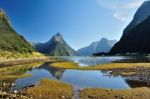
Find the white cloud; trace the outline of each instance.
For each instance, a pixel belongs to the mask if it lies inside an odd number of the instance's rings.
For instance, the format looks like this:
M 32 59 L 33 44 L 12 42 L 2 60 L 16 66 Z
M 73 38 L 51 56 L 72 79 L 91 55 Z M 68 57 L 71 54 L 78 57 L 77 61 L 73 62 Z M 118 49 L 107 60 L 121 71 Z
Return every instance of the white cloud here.
M 141 5 L 143 1 L 142 0 L 140 1 L 136 0 L 138 1 L 133 0 L 135 1 L 131 0 L 131 2 L 121 5 L 120 8 L 125 9 L 133 9 L 137 8 Z
M 117 19 L 124 22 L 128 20 L 129 16 L 130 18 L 129 12 L 132 10 L 136 11 L 143 2 L 145 0 L 97 0 L 97 1 L 101 6 L 106 8 L 112 11 L 113 11 L 113 16 Z
M 118 13 L 114 13 L 113 16 L 117 19 L 122 21 L 126 21 L 126 16 L 122 14 L 124 13 L 122 13 L 116 12 Z

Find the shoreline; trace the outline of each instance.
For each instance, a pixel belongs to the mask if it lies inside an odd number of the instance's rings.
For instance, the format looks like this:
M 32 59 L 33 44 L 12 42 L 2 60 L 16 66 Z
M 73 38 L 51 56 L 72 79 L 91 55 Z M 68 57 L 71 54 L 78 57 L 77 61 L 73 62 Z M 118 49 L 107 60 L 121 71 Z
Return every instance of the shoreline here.
M 145 86 L 150 87 L 150 81 L 149 76 L 150 78 L 150 63 L 115 63 L 103 64 L 95 66 L 91 66 L 83 67 L 79 66 L 77 63 L 69 62 L 55 62 L 57 63 L 52 63 L 51 66 L 52 67 L 59 69 L 63 69 L 78 70 L 97 70 L 110 72 L 107 74 L 110 76 L 121 76 L 128 80 L 129 81 L 131 81 L 140 82 L 144 84 L 145 82 Z
M 113 63 L 103 64 L 92 66 L 83 66 L 83 67 L 78 65 L 77 63 L 71 62 L 55 62 L 57 63 L 52 63 L 51 66 L 52 67 L 60 69 L 69 69 L 84 70 L 107 70 L 122 69 L 129 69 L 144 68 L 150 68 L 150 63 Z
M 74 99 L 76 94 L 75 93 L 72 86 L 65 83 L 60 82 L 62 81 L 58 81 L 45 79 L 40 81 L 39 85 L 35 86 L 28 87 L 23 89 L 19 91 L 20 90 L 14 90 L 14 92 L 16 91 L 17 93 L 14 93 L 12 94 L 4 90 L 0 96 L 5 96 L 4 92 L 5 93 L 7 93 L 6 96 L 8 97 L 12 97 L 13 95 L 17 95 L 14 97 L 22 97 L 38 99 L 40 97 L 44 98 L 51 97 L 53 97 L 49 99 L 54 99 L 54 97 L 57 97 L 59 99 Z M 150 89 L 147 87 L 138 87 L 140 88 L 136 88 L 128 89 L 118 90 L 106 88 L 85 88 L 81 90 L 77 90 L 76 93 L 77 93 L 77 97 L 79 97 L 79 99 L 109 99 L 113 98 L 126 99 L 131 99 L 134 97 L 136 97 L 136 99 L 145 98 L 145 99 L 149 99 L 150 95 L 149 96 Z M 117 74 L 113 74 L 113 73 L 110 75 L 117 75 L 123 72 L 123 74 L 130 76 L 132 76 L 138 73 L 133 70 L 139 68 L 139 67 L 133 69 L 129 68 L 125 70 L 123 69 L 125 68 L 119 68 L 121 69 L 114 68 L 114 64 L 113 67 L 114 73 L 118 73 Z M 29 59 L 32 63 L 34 59 L 34 61 L 37 62 L 37 60 L 42 61 L 47 61 L 49 62 L 51 57 L 47 57 L 45 58 L 34 58 L 26 59 L 29 63 Z M 16 59 L 19 60 L 21 62 L 25 60 L 23 59 Z M 139 71 L 143 70 L 144 66 L 143 68 L 139 69 Z M 47 87 L 51 87 L 51 89 L 47 89 Z M 78 64 L 74 64 L 75 67 Z M 130 75 L 131 70 L 133 73 L 133 74 L 131 73 Z M 51 91 L 53 93 L 48 93 Z M 12 61 L 17 61 L 15 60 L 11 60 Z M 146 70 L 148 72 L 146 68 L 144 71 Z M 9 59 L 9 64 L 10 62 L 10 60 Z M 5 80 L 4 83 L 6 83 Z M 141 93 L 140 94 L 140 95 L 137 94 Z M 59 62 L 62 63 L 64 62 Z M 11 67 L 14 68 L 16 67 Z M 107 69 L 102 69 L 105 70 Z M 135 94 L 130 94 L 133 93 Z M 7 60 L 6 62 L 8 62 Z M 121 62 L 120 64 L 122 64 Z M 21 66 L 20 68 L 22 68 Z M 56 87 L 57 85 L 57 89 Z M 110 68 L 110 65 L 109 66 Z M 141 73 L 140 74 L 141 76 Z
M 76 96 L 80 98 L 81 99 L 109 99 L 113 98 L 126 99 L 131 99 L 134 97 L 136 97 L 136 99 L 144 98 L 145 99 L 149 99 L 150 95 L 149 96 L 150 91 L 149 87 L 144 87 L 142 86 L 137 88 L 118 90 L 106 88 L 85 88 L 81 90 L 77 90 L 76 93 L 74 91 L 72 86 L 65 83 L 63 83 L 60 81 L 58 81 L 45 79 L 40 81 L 39 85 L 35 86 L 28 87 L 21 90 L 15 90 L 13 91 L 18 93 L 12 93 L 12 94 L 8 92 L 9 88 L 5 91 L 5 90 L 2 91 L 2 95 L 1 93 L 0 96 L 5 96 L 5 92 L 6 93 L 6 97 L 11 97 L 14 95 L 18 98 L 22 97 L 38 99 L 40 97 L 44 98 L 51 97 L 53 97 L 49 99 L 54 99 L 54 97 L 57 97 L 59 99 L 74 99 Z M 5 69 L 4 67 L 18 68 L 20 68 L 16 70 L 16 73 L 14 69 L 11 69 L 12 72 L 10 72 L 9 77 L 12 73 L 12 75 L 16 74 L 20 75 L 25 76 L 21 74 L 25 73 L 23 72 L 18 74 L 17 70 L 18 71 L 20 71 L 22 67 L 18 65 L 25 64 L 43 62 L 52 62 L 53 66 L 51 66 L 57 68 L 61 69 L 63 68 L 68 69 L 70 66 L 70 69 L 85 70 L 111 70 L 110 75 L 119 75 L 124 76 L 129 78 L 129 80 L 134 80 L 132 77 L 138 79 L 134 79 L 137 80 L 139 79 L 146 82 L 149 77 L 150 73 L 149 74 L 150 68 L 150 63 L 115 63 L 99 65 L 94 67 L 95 66 L 87 67 L 81 67 L 77 65 L 79 64 L 74 63 L 62 62 L 56 61 L 58 60 L 52 57 L 40 57 L 38 58 L 31 58 L 15 59 L 11 59 L 5 60 L 2 62 L 0 62 L 0 67 L 0 68 Z M 7 76 L 4 82 L 3 80 L 3 84 L 7 84 L 6 81 L 8 81 Z M 13 79 L 12 82 L 8 82 L 8 84 L 12 84 L 17 77 L 16 78 L 12 78 Z M 27 69 L 32 68 L 32 64 L 31 66 L 25 66 Z M 51 89 L 46 89 L 49 87 L 51 87 Z M 145 72 L 147 75 L 149 76 L 145 76 Z M 52 93 L 50 94 L 49 92 L 51 91 Z M 4 66 L 1 67 L 1 64 L 2 65 Z M 10 79 L 11 81 L 11 77 L 10 76 Z M 130 94 L 133 93 L 135 94 Z M 55 63 L 55 67 L 54 65 Z M 139 94 L 140 92 L 140 96 Z
M 33 63 L 44 62 L 53 62 L 57 61 L 53 58 L 47 57 L 39 57 L 37 58 L 27 58 L 13 59 L 0 59 L 0 68 L 7 67 L 15 66 L 16 65 L 20 65 Z
M 72 85 L 60 81 L 47 79 L 42 79 L 38 85 L 36 86 L 30 86 L 20 90 L 16 90 L 12 91 L 14 93 L 10 93 L 6 91 L 2 91 L 0 95 L 0 96 L 5 97 L 12 97 L 14 94 L 14 98 L 21 98 L 23 97 L 35 99 L 39 99 L 43 98 L 52 99 L 56 98 L 57 99 L 134 99 L 132 98 L 141 99 L 149 99 L 150 95 L 150 89 L 146 87 L 142 87 L 129 89 L 118 89 L 100 88 L 85 88 L 81 90 L 76 90 L 76 92 L 74 92 L 73 87 L 74 86 L 70 86 Z M 11 85 L 11 83 L 6 83 L 6 85 Z M 77 96 L 75 96 L 75 93 L 77 93 Z M 49 86 L 50 88 L 50 89 L 48 88 Z M 77 97 L 79 98 L 74 98 Z

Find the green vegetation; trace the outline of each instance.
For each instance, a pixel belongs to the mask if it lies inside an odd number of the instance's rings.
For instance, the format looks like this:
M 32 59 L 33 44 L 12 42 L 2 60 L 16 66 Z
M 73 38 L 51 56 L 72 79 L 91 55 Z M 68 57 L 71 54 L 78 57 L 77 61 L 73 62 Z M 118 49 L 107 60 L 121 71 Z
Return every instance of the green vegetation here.
M 20 54 L 31 53 L 35 51 L 31 44 L 30 43 L 26 41 L 24 37 L 15 32 L 15 30 L 11 27 L 10 22 L 7 16 L 3 10 L 1 8 L 0 13 L 0 57 L 5 55 L 8 54 L 12 53 L 13 54 Z
M 66 55 L 64 56 L 69 56 L 69 52 L 68 52 L 63 44 L 56 42 L 57 43 L 52 46 L 56 46 L 48 53 L 48 55 L 53 56 L 61 56 Z
M 0 50 L 0 59 L 15 59 L 28 58 L 32 58 L 45 57 L 43 54 L 36 52 L 28 53 L 24 53 L 14 52 L 4 51 Z
M 27 91 L 28 95 L 29 95 L 34 99 L 72 99 L 73 95 L 73 90 L 72 86 L 69 85 L 58 81 L 52 80 L 45 79 L 41 80 L 39 85 L 32 88 L 29 88 Z
M 43 57 L 45 56 L 39 53 L 35 52 L 35 50 L 32 45 L 28 42 L 26 41 L 24 37 L 15 32 L 15 30 L 11 27 L 10 22 L 7 16 L 3 10 L 1 8 L 0 13 L 0 59 L 9 59 L 14 58 L 12 59 L 25 58 L 32 58 Z
M 23 74 L 19 75 L 0 75 L 0 80 L 13 79 L 21 78 L 25 78 L 31 76 L 30 74 Z
M 53 67 L 65 69 L 76 69 L 80 68 L 77 63 L 71 62 L 54 62 L 56 63 L 52 63 L 51 66 Z
M 33 47 L 25 40 L 23 36 L 17 34 L 16 32 L 3 29 L 0 29 L 0 36 L 1 34 L 0 39 L 0 47 L 1 51 L 8 51 L 14 53 L 14 52 L 23 53 L 30 53 L 34 51 Z
M 124 90 L 115 90 L 107 89 L 93 88 L 85 89 L 80 92 L 80 99 L 149 99 L 150 95 L 149 92 L 150 94 L 150 89 L 148 88 L 144 88 L 145 87 L 141 88 L 128 89 Z
M 31 75 L 23 74 L 28 70 L 34 68 L 32 67 L 37 67 L 41 65 L 43 63 L 31 63 L 33 64 L 19 65 L 11 67 L 1 68 L 0 69 L 0 80 L 5 79 L 13 79 L 20 78 L 28 76 L 29 76 Z
M 94 66 L 82 67 L 81 68 L 78 64 L 71 62 L 55 62 L 57 63 L 52 63 L 51 66 L 53 67 L 65 69 L 72 69 L 87 70 L 104 70 L 117 69 L 121 69 L 132 68 L 141 67 L 150 68 L 150 63 L 116 63 L 102 64 Z

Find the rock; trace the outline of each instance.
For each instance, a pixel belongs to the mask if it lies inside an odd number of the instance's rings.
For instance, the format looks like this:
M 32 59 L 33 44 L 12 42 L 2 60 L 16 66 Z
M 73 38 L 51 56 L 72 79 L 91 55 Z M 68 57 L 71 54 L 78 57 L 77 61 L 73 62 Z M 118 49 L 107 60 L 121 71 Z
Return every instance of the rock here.
M 19 92 L 16 90 L 14 90 L 14 94 L 17 94 Z
M 5 95 L 8 93 L 4 92 L 1 94 Z
M 15 98 L 16 96 L 16 94 L 12 94 L 12 97 Z
M 64 99 L 66 97 L 64 96 L 59 96 L 59 98 Z
M 115 98 L 118 98 L 117 94 L 116 96 L 115 94 Z
M 6 83 L 3 83 L 3 86 L 6 86 Z
M 39 97 L 42 97 L 42 95 L 39 95 Z
M 91 95 L 89 95 L 88 98 L 93 98 L 93 96 Z
M 13 84 L 12 82 L 11 86 L 15 86 L 14 82 Z
M 121 99 L 125 99 L 127 97 L 123 96 L 122 95 Z
M 111 91 L 111 89 L 106 89 L 107 92 Z

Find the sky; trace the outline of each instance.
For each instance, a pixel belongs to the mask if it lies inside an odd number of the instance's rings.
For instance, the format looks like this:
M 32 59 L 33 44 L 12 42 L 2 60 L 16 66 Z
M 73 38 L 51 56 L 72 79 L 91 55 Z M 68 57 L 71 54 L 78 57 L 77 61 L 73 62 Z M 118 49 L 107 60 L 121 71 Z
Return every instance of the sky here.
M 14 29 L 20 34 L 24 36 L 28 41 L 38 43 L 36 42 L 40 42 L 42 43 L 48 41 L 54 35 L 58 32 L 60 32 L 63 36 L 65 40 L 72 48 L 76 50 L 82 47 L 84 47 L 88 45 L 94 41 L 98 41 L 103 37 L 105 37 L 109 39 L 115 39 L 119 40 L 123 32 L 123 30 L 129 23 L 132 19 L 136 11 L 143 2 L 145 0 L 0 0 L 0 8 L 4 9 L 8 16 Z

